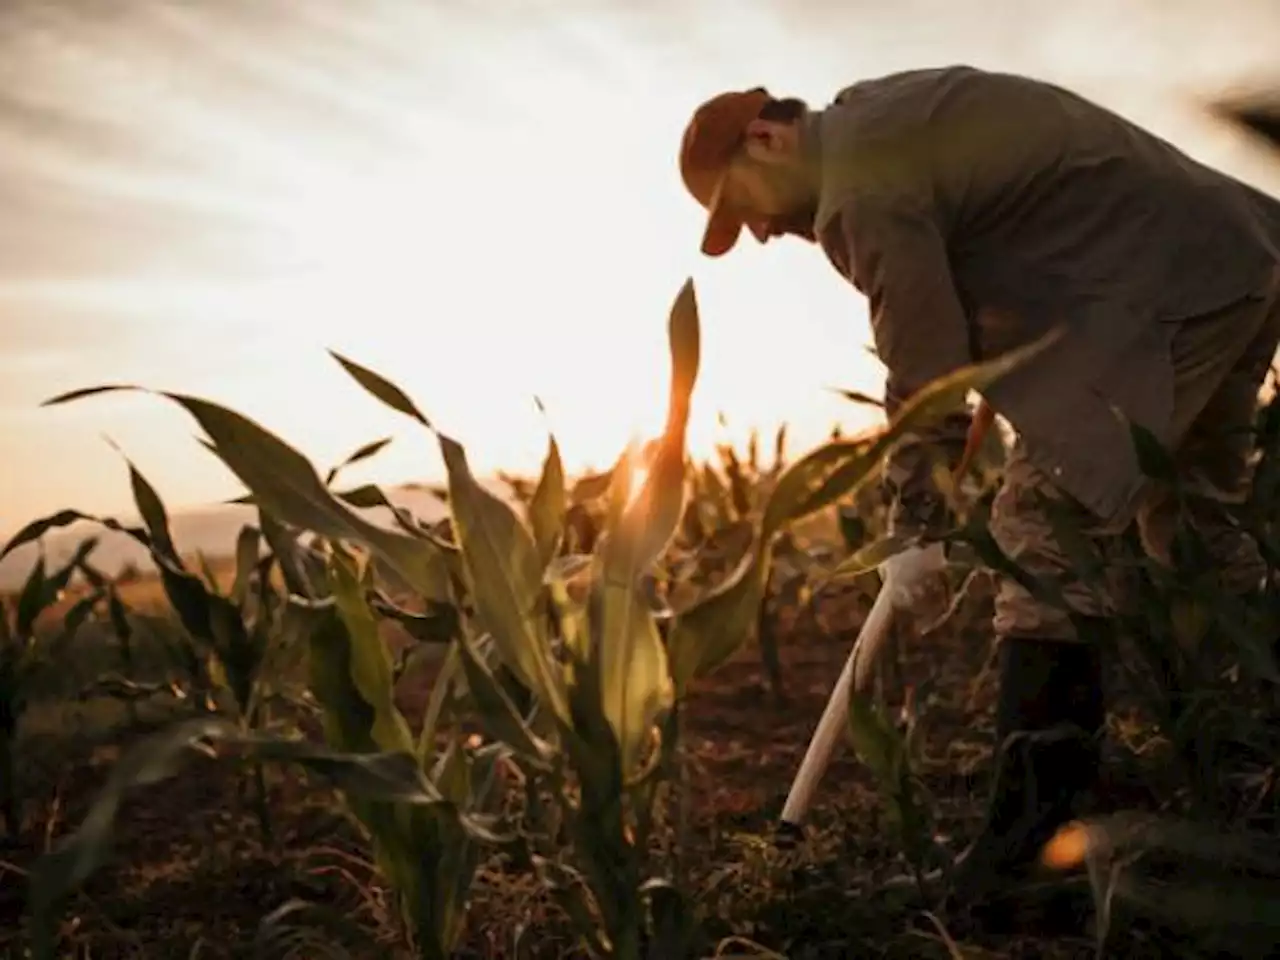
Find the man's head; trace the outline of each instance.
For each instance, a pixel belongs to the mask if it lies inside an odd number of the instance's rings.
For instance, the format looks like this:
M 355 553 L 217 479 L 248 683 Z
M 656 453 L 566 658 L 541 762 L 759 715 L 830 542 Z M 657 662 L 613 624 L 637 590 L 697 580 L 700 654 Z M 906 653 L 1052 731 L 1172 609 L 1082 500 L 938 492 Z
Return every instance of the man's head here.
M 763 87 L 745 91 L 720 94 L 698 107 L 685 130 L 680 153 L 681 174 L 687 189 L 709 213 L 701 248 L 708 256 L 720 256 L 733 247 L 744 225 L 763 243 L 773 236 L 789 234 L 813 240 L 813 221 L 817 200 L 817 187 L 811 163 L 803 152 L 801 120 L 809 113 L 805 102 L 795 99 L 775 99 Z

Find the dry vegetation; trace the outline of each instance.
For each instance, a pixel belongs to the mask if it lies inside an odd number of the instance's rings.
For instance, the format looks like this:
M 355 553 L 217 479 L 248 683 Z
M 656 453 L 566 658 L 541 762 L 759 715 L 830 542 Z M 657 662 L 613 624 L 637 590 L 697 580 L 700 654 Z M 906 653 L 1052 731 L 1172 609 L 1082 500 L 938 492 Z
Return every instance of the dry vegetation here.
M 968 557 L 901 635 L 876 695 L 851 713 L 851 742 L 828 772 L 802 842 L 775 844 L 772 829 L 815 723 L 878 585 L 873 559 L 885 549 L 874 471 L 895 438 L 1008 367 L 978 367 L 936 385 L 882 434 L 829 443 L 790 462 L 780 435 L 773 450 L 722 451 L 714 464 L 691 464 L 682 437 L 697 369 L 697 316 L 690 286 L 672 307 L 672 413 L 664 436 L 605 475 L 567 482 L 553 441 L 541 477 L 513 484 L 524 509 L 513 510 L 474 483 L 461 448 L 441 436 L 452 519 L 428 527 L 401 513 L 396 531 L 371 527 L 349 508 L 386 503 L 377 488 L 340 489 L 338 469 L 323 478 L 278 439 L 223 408 L 178 396 L 259 506 L 259 524 L 242 532 L 231 560 L 213 566 L 176 554 L 161 499 L 135 471 L 134 491 L 143 525 L 128 532 L 151 551 L 157 574 L 125 584 L 98 575 L 88 548 L 63 571 L 36 567 L 24 591 L 6 601 L 0 679 L 0 742 L 7 834 L 0 849 L 0 947 L 11 957 L 770 957 L 885 957 L 1268 956 L 1280 922 L 1280 858 L 1275 853 L 1276 679 L 1269 628 L 1217 595 L 1194 561 L 1176 575 L 1145 567 L 1147 594 L 1109 671 L 1115 707 L 1093 841 L 1076 851 L 1088 868 L 1063 874 L 1079 908 L 1065 917 L 1033 897 L 977 915 L 942 910 L 932 886 L 889 894 L 885 879 L 964 843 L 978 827 L 991 769 L 990 577 L 982 571 L 1001 562 L 982 521 L 1001 467 L 994 444 L 954 492 L 957 547 Z M 1258 492 L 1241 515 L 1276 557 L 1280 473 L 1273 458 L 1280 412 L 1263 407 Z M 364 389 L 430 428 L 411 400 L 373 373 L 339 358 Z M 29 526 L 8 549 L 76 519 L 66 513 Z M 1159 453 L 1135 430 L 1153 472 L 1164 468 Z

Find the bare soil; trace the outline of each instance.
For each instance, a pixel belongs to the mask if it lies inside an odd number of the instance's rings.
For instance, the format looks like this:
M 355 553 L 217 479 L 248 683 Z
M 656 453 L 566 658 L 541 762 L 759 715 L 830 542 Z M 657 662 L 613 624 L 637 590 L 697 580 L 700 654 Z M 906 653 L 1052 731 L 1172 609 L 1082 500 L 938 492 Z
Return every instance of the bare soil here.
M 1051 934 L 1040 921 L 1005 922 L 999 930 L 964 915 L 934 915 L 910 895 L 889 896 L 880 890 L 883 881 L 905 867 L 868 774 L 846 748 L 839 753 L 822 783 L 803 843 L 789 852 L 775 848 L 771 837 L 782 803 L 868 603 L 855 594 L 822 603 L 817 617 L 783 610 L 779 625 L 785 699 L 771 691 L 755 644 L 696 688 L 685 712 L 688 785 L 683 887 L 697 894 L 711 948 L 720 941 L 723 956 L 756 955 L 749 940 L 787 957 L 1086 957 L 1094 951 L 1090 929 Z M 408 957 L 394 924 L 390 897 L 331 792 L 290 775 L 277 775 L 270 786 L 276 841 L 266 845 L 230 771 L 209 761 L 137 794 L 123 809 L 115 855 L 65 908 L 61 949 L 63 957 L 245 958 L 254 956 L 254 936 L 264 915 L 295 899 L 322 907 L 290 918 L 300 924 L 313 923 L 354 957 Z M 958 851 L 978 828 L 990 776 L 992 677 L 982 597 L 951 628 L 904 643 L 900 679 L 919 701 L 925 740 L 924 778 L 936 802 L 939 832 Z M 79 824 L 116 751 L 66 738 L 33 749 L 26 766 L 32 785 L 23 840 L 0 850 L 0 956 L 24 956 L 24 873 L 52 840 Z M 570 929 L 526 875 L 496 862 L 483 869 L 474 891 L 464 957 L 509 957 L 518 938 L 520 956 L 556 957 L 580 955 Z M 1110 800 L 1118 806 L 1155 806 L 1174 788 L 1157 750 L 1141 758 L 1122 744 L 1108 762 Z M 1170 956 L 1169 941 L 1135 928 L 1113 956 Z M 1138 717 L 1120 712 L 1112 723 L 1130 747 L 1147 736 Z M 422 680 L 405 686 L 400 699 L 408 717 L 418 717 L 427 687 Z M 326 954 L 303 944 L 292 954 L 268 951 L 263 956 L 322 957 Z

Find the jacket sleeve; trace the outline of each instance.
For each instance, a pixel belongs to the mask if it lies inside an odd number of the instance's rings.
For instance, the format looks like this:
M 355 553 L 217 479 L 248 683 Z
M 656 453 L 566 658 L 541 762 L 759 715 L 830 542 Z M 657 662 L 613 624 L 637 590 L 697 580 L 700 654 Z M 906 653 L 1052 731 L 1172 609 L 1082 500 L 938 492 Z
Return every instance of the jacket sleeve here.
M 973 356 L 968 322 L 953 283 L 945 242 L 933 213 L 923 201 L 890 193 L 874 193 L 854 199 L 840 210 L 840 236 L 851 281 L 868 298 L 875 349 L 888 371 L 885 389 L 886 412 L 891 418 L 911 395 L 934 380 L 971 362 Z M 939 533 L 946 521 L 946 507 L 934 481 L 935 464 L 954 469 L 962 456 L 971 415 L 961 410 L 906 437 L 886 463 L 886 480 L 891 503 L 890 521 L 892 529 Z

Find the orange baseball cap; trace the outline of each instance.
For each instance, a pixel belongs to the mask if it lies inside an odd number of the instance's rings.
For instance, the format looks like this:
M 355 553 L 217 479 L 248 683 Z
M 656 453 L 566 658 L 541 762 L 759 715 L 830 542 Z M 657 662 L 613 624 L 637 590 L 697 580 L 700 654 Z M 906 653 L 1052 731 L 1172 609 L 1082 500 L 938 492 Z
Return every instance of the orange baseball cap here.
M 748 90 L 724 93 L 710 99 L 697 108 L 684 132 L 679 158 L 682 178 L 688 191 L 709 213 L 700 249 L 706 256 L 717 257 L 729 251 L 735 244 L 744 224 L 740 217 L 721 203 L 724 177 L 731 159 L 744 140 L 747 127 L 773 98 L 762 86 Z

